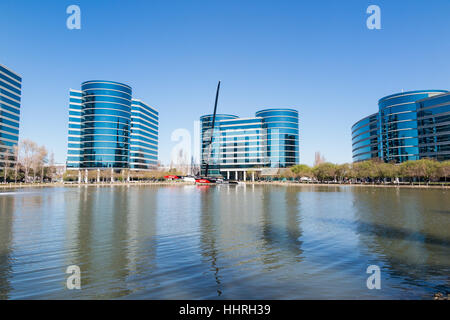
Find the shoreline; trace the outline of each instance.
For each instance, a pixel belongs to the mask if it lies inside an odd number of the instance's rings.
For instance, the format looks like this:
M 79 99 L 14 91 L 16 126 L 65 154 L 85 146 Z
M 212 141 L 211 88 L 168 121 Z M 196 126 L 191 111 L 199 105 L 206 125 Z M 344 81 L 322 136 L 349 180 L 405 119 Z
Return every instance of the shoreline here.
M 348 183 L 349 184 L 341 183 L 306 183 L 284 182 L 251 182 L 248 184 L 263 185 L 270 185 L 293 186 L 314 186 L 337 187 L 365 187 L 378 188 L 376 187 L 383 188 L 407 188 L 430 189 L 450 189 L 450 185 L 444 185 L 440 184 L 440 185 L 435 184 L 431 185 L 423 184 L 420 185 L 416 184 L 410 185 L 412 184 L 398 184 L 400 185 L 394 184 L 355 184 L 357 183 L 352 184 Z
M 160 186 L 193 185 L 198 185 L 192 182 L 176 181 L 159 181 L 157 182 L 126 182 L 104 183 L 56 183 L 40 183 L 0 184 L 0 189 L 42 188 L 51 187 L 97 187 L 136 186 Z M 450 189 L 450 185 L 439 185 L 435 184 L 431 185 L 423 184 L 420 185 L 416 184 L 411 185 L 409 184 L 401 184 L 397 185 L 391 184 L 353 184 L 331 183 L 307 183 L 285 182 L 273 181 L 275 182 L 260 181 L 250 182 L 252 181 L 241 182 L 246 185 L 270 185 L 296 187 L 306 187 L 304 186 L 312 187 L 316 186 L 321 187 L 354 187 L 385 188 L 401 188 L 424 189 Z M 203 186 L 208 186 L 208 184 L 200 184 Z

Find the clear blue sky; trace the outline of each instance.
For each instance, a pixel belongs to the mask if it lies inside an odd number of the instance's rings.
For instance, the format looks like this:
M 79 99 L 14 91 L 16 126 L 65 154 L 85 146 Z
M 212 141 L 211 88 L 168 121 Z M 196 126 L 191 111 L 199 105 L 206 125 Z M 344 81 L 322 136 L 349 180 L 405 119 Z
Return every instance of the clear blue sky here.
M 300 117 L 300 157 L 302 163 L 313 164 L 315 151 L 321 151 L 327 160 L 338 163 L 351 161 L 351 145 L 350 126 L 359 119 L 377 111 L 377 102 L 380 97 L 404 90 L 429 89 L 450 89 L 450 0 L 418 1 L 355 1 L 231 1 L 147 1 L 100 1 L 45 1 L 1 0 L 0 5 L 0 62 L 23 76 L 23 84 L 20 139 L 29 138 L 52 149 L 58 162 L 65 162 L 66 156 L 69 88 L 79 88 L 82 81 L 96 79 L 120 81 L 132 86 L 134 96 L 156 107 L 160 113 L 160 160 L 168 164 L 171 149 L 176 143 L 170 140 L 171 132 L 178 127 L 193 130 L 193 121 L 212 111 L 217 80 L 223 80 L 218 112 L 252 117 L 257 110 L 268 107 L 286 107 L 299 109 Z M 80 5 L 82 14 L 82 30 L 66 29 L 66 7 L 72 4 Z M 382 30 L 367 30 L 366 25 L 366 9 L 371 3 L 381 7 Z

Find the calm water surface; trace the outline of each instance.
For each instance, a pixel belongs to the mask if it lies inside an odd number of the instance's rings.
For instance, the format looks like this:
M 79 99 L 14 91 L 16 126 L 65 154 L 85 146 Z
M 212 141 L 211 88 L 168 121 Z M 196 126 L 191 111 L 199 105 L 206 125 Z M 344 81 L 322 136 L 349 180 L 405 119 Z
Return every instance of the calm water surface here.
M 450 199 L 448 190 L 427 190 L 382 188 L 253 186 L 148 186 L 84 187 L 25 189 L 0 193 L 0 299 L 59 299 L 82 298 L 99 299 L 122 298 L 145 299 L 409 299 L 417 298 L 430 299 L 435 292 L 450 293 Z M 66 290 L 66 267 L 77 264 L 81 269 L 82 290 Z M 378 265 L 381 269 L 381 290 L 367 290 L 368 265 Z

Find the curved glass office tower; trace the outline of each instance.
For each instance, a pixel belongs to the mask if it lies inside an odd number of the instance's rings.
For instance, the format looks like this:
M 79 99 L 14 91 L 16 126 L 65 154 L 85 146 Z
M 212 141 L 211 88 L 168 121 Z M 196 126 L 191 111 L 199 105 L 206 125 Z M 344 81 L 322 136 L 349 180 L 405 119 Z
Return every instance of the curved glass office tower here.
M 367 160 L 380 157 L 379 152 L 379 121 L 378 112 L 359 121 L 352 126 L 352 143 L 353 161 L 355 162 Z
M 448 160 L 449 129 L 448 125 L 450 109 L 450 98 L 447 90 L 419 90 L 393 94 L 379 99 L 379 112 L 357 122 L 352 127 L 353 162 L 379 158 L 386 162 L 394 162 L 398 163 L 425 158 L 433 158 L 439 160 Z
M 447 92 L 440 90 L 419 90 L 394 94 L 385 97 L 379 100 L 380 129 L 381 135 L 381 149 L 383 160 L 387 162 L 393 161 L 398 163 L 410 160 L 419 160 L 419 147 L 417 119 L 417 108 L 416 101 Z
M 69 137 L 67 167 L 78 169 L 101 169 L 105 168 L 122 169 L 129 168 L 137 170 L 155 169 L 157 163 L 158 147 L 158 112 L 140 100 L 132 99 L 132 90 L 130 86 L 119 82 L 99 80 L 82 82 L 81 91 L 70 90 L 69 125 Z
M 298 112 L 293 109 L 278 108 L 258 111 L 255 117 L 249 118 L 240 118 L 234 115 L 217 115 L 212 146 L 210 146 L 211 137 L 210 132 L 212 125 L 212 115 L 201 116 L 202 164 L 202 174 L 204 174 L 205 164 L 209 160 L 211 170 L 208 175 L 224 176 L 231 179 L 246 180 L 247 171 L 264 171 L 270 168 L 283 168 L 298 164 L 299 159 L 298 126 Z
M 295 165 L 299 163 L 299 142 L 298 115 L 298 110 L 281 108 L 279 109 L 267 109 L 256 112 L 256 117 L 260 117 L 263 119 L 267 133 L 267 146 L 268 166 L 276 168 L 283 168 Z
M 21 96 L 21 84 L 22 80 L 20 76 L 4 66 L 0 65 L 0 168 L 12 167 L 17 160 L 14 149 L 18 144 Z
M 127 168 L 129 163 L 131 106 L 132 88 L 124 84 L 110 81 L 87 81 L 82 84 L 83 122 L 83 147 L 84 151 L 83 168 Z

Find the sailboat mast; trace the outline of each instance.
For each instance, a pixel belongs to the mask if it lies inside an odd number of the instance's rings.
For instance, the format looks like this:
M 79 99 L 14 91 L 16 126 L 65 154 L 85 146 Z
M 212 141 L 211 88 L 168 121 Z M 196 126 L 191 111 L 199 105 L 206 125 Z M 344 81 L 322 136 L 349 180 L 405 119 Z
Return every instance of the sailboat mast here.
M 218 100 L 219 95 L 220 87 L 221 82 L 219 80 L 216 93 L 214 109 L 213 116 L 212 126 L 211 133 L 211 137 L 209 146 L 211 147 L 211 151 L 212 149 L 213 138 L 215 123 L 216 115 Z M 209 166 L 209 162 L 210 154 L 208 154 L 208 157 L 205 170 L 205 175 L 207 178 L 208 174 Z

